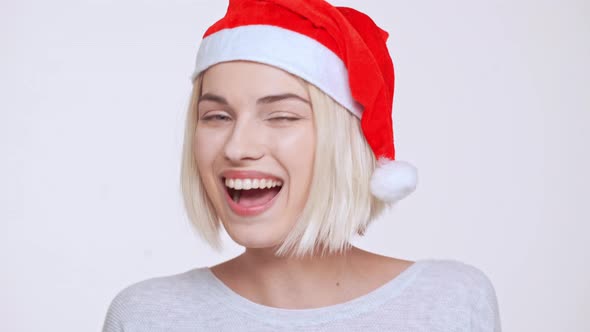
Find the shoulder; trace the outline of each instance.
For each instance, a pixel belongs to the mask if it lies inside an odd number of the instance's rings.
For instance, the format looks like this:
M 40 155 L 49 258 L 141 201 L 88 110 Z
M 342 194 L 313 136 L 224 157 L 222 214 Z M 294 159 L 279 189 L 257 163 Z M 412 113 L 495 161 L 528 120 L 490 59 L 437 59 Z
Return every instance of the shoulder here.
M 452 292 L 455 297 L 460 297 L 474 300 L 491 295 L 494 291 L 494 287 L 489 277 L 479 268 L 467 263 L 456 260 L 446 259 L 427 259 L 429 260 L 418 261 L 424 266 L 420 275 L 421 286 L 429 288 L 434 288 L 440 291 L 445 290 Z
M 488 292 L 494 289 L 490 279 L 482 270 L 475 266 L 461 261 L 449 259 L 430 259 L 430 260 L 421 261 L 426 265 L 424 273 L 425 276 L 435 282 L 445 283 L 447 286 L 452 285 L 461 288 L 463 288 L 478 292 Z
M 114 304 L 137 305 L 161 305 L 169 301 L 175 302 L 200 293 L 200 291 L 207 289 L 207 280 L 204 276 L 204 268 L 198 268 L 181 273 L 171 275 L 152 278 L 140 281 L 130 285 L 119 291 L 113 300 Z
M 494 286 L 488 275 L 479 268 L 470 264 L 455 260 L 430 259 L 422 261 L 424 267 L 420 275 L 420 287 L 424 290 L 424 294 L 429 294 L 443 303 L 452 304 L 456 309 L 470 312 L 470 322 L 473 331 L 500 331 L 500 321 L 497 298 Z
M 141 324 L 151 320 L 156 321 L 161 321 L 162 315 L 173 316 L 181 320 L 183 314 L 207 305 L 206 301 L 210 298 L 208 283 L 204 268 L 197 268 L 182 273 L 166 276 L 151 278 L 134 283 L 124 288 L 118 292 L 109 305 L 102 331 L 121 331 L 127 324 Z

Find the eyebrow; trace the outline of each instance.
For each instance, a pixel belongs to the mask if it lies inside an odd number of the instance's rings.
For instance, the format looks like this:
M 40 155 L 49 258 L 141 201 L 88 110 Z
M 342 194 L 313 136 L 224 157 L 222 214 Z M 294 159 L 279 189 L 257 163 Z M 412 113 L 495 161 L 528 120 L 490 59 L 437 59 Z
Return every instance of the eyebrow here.
M 295 94 L 291 93 L 286 93 L 282 94 L 276 95 L 271 95 L 260 98 L 257 100 L 257 104 L 267 104 L 275 102 L 286 99 L 294 99 L 299 100 L 308 104 L 309 104 L 309 101 Z
M 268 104 L 276 102 L 287 99 L 296 99 L 309 104 L 311 103 L 309 101 L 295 94 L 291 93 L 283 93 L 285 94 L 272 95 L 266 96 L 258 99 L 257 102 L 258 105 L 263 104 Z M 220 96 L 210 93 L 206 93 L 199 97 L 199 103 L 206 100 L 216 102 L 225 105 L 229 105 L 226 99 Z

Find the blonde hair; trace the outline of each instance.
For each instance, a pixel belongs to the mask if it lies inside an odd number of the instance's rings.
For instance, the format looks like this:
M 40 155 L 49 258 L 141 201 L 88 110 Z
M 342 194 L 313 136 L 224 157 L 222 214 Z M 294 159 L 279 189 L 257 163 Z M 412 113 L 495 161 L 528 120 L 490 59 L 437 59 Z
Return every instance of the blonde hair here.
M 385 204 L 371 194 L 369 185 L 371 175 L 376 166 L 376 160 L 362 132 L 359 119 L 318 88 L 296 76 L 293 76 L 306 85 L 312 106 L 316 133 L 316 145 L 313 175 L 306 205 L 293 227 L 275 253 L 278 256 L 301 257 L 314 254 L 317 248 L 322 248 L 321 255 L 341 252 L 349 247 L 351 238 L 356 234 L 363 236 L 370 223 L 383 211 Z M 181 185 L 185 207 L 189 218 L 199 235 L 213 248 L 218 251 L 222 250 L 220 235 L 221 222 L 205 191 L 199 175 L 194 154 L 194 136 L 198 119 L 197 114 L 197 105 L 200 94 L 203 74 L 195 79 L 186 121 L 181 170 Z

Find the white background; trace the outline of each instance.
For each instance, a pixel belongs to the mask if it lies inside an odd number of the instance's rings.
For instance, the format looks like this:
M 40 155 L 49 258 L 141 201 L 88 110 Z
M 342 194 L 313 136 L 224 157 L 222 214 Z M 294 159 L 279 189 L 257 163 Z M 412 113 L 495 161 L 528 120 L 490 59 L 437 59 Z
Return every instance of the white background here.
M 110 300 L 125 286 L 146 278 L 177 273 L 226 260 L 242 251 L 228 240 L 224 254 L 212 252 L 192 232 L 182 207 L 179 183 L 181 145 L 192 69 L 199 42 L 206 28 L 225 13 L 227 1 L 80 1 L 2 0 L 0 12 L 0 144 L 1 148 L 0 181 L 0 331 L 99 331 Z M 417 191 L 401 203 L 392 214 L 376 222 L 359 245 L 368 250 L 405 259 L 446 258 L 467 262 L 483 270 L 495 284 L 504 331 L 590 331 L 589 175 L 590 67 L 590 4 L 585 1 L 437 1 L 364 1 L 331 1 L 364 11 L 390 34 L 389 45 L 396 69 L 394 121 L 398 159 L 410 161 L 419 167 L 420 181 Z

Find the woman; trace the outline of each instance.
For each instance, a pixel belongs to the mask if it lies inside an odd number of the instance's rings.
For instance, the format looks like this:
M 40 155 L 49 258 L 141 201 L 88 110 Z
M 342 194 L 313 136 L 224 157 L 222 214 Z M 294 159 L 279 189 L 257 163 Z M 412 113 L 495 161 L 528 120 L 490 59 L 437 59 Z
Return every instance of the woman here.
M 370 222 L 382 211 L 415 190 L 417 173 L 412 165 L 395 160 L 391 114 L 393 95 L 393 66 L 385 42 L 388 35 L 367 16 L 350 8 L 334 7 L 322 0 L 231 1 L 226 16 L 207 29 L 199 50 L 187 120 L 182 170 L 183 193 L 188 214 L 202 238 L 216 248 L 221 248 L 219 234 L 222 225 L 234 242 L 246 247 L 243 254 L 215 266 L 196 268 L 181 274 L 142 281 L 121 291 L 110 305 L 103 331 L 266 331 L 289 330 L 324 331 L 501 331 L 494 286 L 478 268 L 451 260 L 411 261 L 378 255 L 350 245 L 352 236 L 364 233 Z

